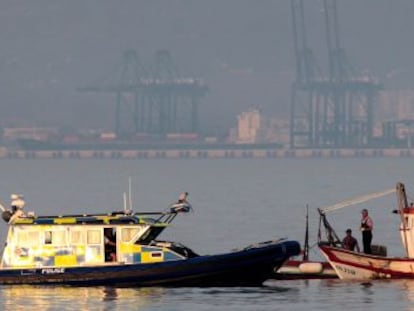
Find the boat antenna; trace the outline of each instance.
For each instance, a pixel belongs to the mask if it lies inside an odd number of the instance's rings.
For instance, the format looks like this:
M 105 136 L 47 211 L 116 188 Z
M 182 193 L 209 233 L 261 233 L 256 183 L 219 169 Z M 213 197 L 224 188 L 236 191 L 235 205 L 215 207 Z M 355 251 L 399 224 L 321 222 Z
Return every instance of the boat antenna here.
M 0 209 L 4 212 L 7 210 L 2 203 L 1 201 L 0 203 Z
M 127 211 L 127 201 L 126 194 L 124 191 L 123 196 L 123 201 L 124 213 L 128 212 Z
M 305 235 L 304 243 L 303 256 L 303 261 L 308 261 L 309 259 L 309 230 L 308 219 L 308 215 L 309 207 L 307 203 L 306 208 L 306 218 Z
M 128 196 L 129 210 L 132 211 L 132 190 L 131 192 L 132 184 L 131 177 L 129 177 L 129 183 L 128 192 Z

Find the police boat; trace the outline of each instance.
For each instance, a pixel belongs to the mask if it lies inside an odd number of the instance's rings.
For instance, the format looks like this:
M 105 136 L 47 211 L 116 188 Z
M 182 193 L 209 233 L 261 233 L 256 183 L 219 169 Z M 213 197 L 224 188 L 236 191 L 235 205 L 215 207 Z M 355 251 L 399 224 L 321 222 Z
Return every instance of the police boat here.
M 269 241 L 250 245 L 244 248 L 226 253 L 213 255 L 199 255 L 189 248 L 177 242 L 156 240 L 157 238 L 179 214 L 191 211 L 191 205 L 185 202 L 174 205 L 165 212 L 144 212 L 134 213 L 127 210 L 100 214 L 59 215 L 53 216 L 38 216 L 29 213 L 25 214 L 19 206 L 15 206 L 13 210 L 4 210 L 2 216 L 9 226 L 0 266 L 0 284 L 64 285 L 81 286 L 107 285 L 114 286 L 195 286 L 199 287 L 214 286 L 261 286 L 264 281 L 270 277 L 275 267 L 279 267 L 289 258 L 300 253 L 300 244 L 295 241 L 283 240 Z

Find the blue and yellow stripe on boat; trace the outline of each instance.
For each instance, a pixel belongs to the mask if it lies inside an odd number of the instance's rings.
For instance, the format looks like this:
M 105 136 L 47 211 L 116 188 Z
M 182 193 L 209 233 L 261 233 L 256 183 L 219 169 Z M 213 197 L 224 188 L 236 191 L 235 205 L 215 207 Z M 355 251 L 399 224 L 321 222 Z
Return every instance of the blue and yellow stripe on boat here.
M 50 225 L 73 224 L 102 224 L 106 225 L 127 224 L 146 224 L 154 226 L 165 226 L 168 224 L 161 222 L 157 222 L 153 219 L 150 218 L 140 217 L 133 215 L 120 215 L 97 215 L 63 216 L 39 217 L 20 217 L 14 220 L 13 224 L 18 225 L 32 225 L 30 224 L 44 225 L 48 224 Z

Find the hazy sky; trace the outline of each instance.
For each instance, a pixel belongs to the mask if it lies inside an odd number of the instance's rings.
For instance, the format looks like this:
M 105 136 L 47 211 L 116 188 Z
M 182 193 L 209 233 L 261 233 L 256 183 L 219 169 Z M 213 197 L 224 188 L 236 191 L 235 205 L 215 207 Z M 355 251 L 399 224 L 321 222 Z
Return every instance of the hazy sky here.
M 2 0 L 0 4 L 0 121 L 4 124 L 35 124 L 113 128 L 114 100 L 110 94 L 98 95 L 79 93 L 75 89 L 110 73 L 111 69 L 119 63 L 124 49 L 135 49 L 144 63 L 150 63 L 156 50 L 165 49 L 170 51 L 181 73 L 204 78 L 211 90 L 201 103 L 202 128 L 228 127 L 235 122 L 237 114 L 252 106 L 261 106 L 267 115 L 288 116 L 290 85 L 293 78 L 294 65 L 291 23 L 290 0 L 23 0 Z M 349 58 L 356 68 L 379 76 L 388 87 L 411 88 L 414 83 L 414 0 L 338 0 L 341 38 Z M 321 0 L 306 0 L 306 14 L 310 43 L 321 64 L 326 64 L 326 49 Z

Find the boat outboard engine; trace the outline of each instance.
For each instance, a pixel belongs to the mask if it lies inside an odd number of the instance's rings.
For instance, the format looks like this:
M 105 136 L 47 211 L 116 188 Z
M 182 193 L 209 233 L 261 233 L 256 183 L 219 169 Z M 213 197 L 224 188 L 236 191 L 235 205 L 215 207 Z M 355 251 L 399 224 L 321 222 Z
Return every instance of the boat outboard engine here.
M 2 213 L 2 219 L 7 223 L 9 222 L 12 216 L 13 215 L 11 211 L 7 210 L 4 210 Z

